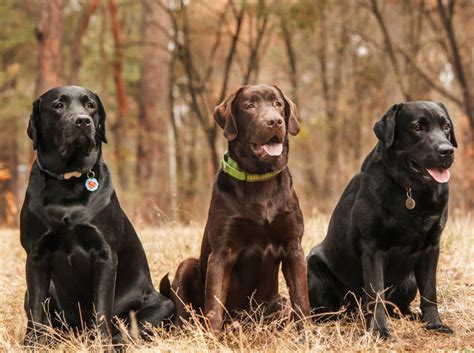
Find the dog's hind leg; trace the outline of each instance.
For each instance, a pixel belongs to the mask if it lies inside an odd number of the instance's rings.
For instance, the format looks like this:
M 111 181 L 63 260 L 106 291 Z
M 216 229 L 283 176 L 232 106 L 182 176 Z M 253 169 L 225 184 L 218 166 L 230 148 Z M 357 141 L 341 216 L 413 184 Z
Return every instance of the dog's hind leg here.
M 328 267 L 321 257 L 319 247 L 316 247 L 310 254 L 307 259 L 308 267 L 308 286 L 310 303 L 315 322 L 316 321 L 323 321 L 337 318 L 339 316 L 334 314 L 336 312 L 340 309 L 343 298 L 340 294 L 341 292 L 339 282 L 335 276 L 330 271 Z
M 180 264 L 177 270 L 171 287 L 171 291 L 170 295 L 175 305 L 175 313 L 173 321 L 175 326 L 180 327 L 184 321 L 188 321 L 191 315 L 190 312 L 190 306 L 200 314 L 204 304 L 204 287 L 200 271 L 199 260 L 194 258 L 188 258 Z

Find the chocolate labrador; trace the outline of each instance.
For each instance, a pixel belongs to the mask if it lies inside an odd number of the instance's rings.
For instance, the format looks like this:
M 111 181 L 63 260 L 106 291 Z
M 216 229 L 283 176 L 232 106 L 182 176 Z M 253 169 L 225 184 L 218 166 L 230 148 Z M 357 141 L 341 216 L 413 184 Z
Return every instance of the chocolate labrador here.
M 106 141 L 105 119 L 106 113 L 98 96 L 85 88 L 74 86 L 65 86 L 49 90 L 34 102 L 28 128 L 28 134 L 37 153 L 37 158 L 33 165 L 21 214 L 21 243 L 27 253 L 26 270 L 27 288 L 24 305 L 28 320 L 25 344 L 34 345 L 44 332 L 45 325 L 61 328 L 64 322 L 71 327 L 78 328 L 97 325 L 103 338 L 110 342 L 112 335 L 115 341 L 119 340 L 118 329 L 111 323 L 114 316 L 129 322 L 129 315 L 133 310 L 142 335 L 146 336 L 145 324 L 160 325 L 174 310 L 173 303 L 155 290 L 152 284 L 147 260 L 141 243 L 132 225 L 120 206 L 113 187 L 109 170 L 102 158 L 102 143 Z
M 224 307 L 231 313 L 238 309 L 249 310 L 252 300 L 268 309 L 279 307 L 278 276 L 280 263 L 290 294 L 290 299 L 297 318 L 305 318 L 310 314 L 306 277 L 306 264 L 301 242 L 304 230 L 303 216 L 292 183 L 292 178 L 287 165 L 289 148 L 288 133 L 295 136 L 300 131 L 296 107 L 275 85 L 242 86 L 215 108 L 214 119 L 223 130 L 228 143 L 228 149 L 214 183 L 208 217 L 202 241 L 200 259 L 190 258 L 180 263 L 172 284 L 172 297 L 176 307 L 174 322 L 177 326 L 190 317 L 188 305 L 198 311 L 203 310 L 210 323 L 210 328 L 216 333 L 220 332 L 224 318 Z
M 394 105 L 373 127 L 379 142 L 365 160 L 359 173 L 352 179 L 342 195 L 331 218 L 326 238 L 312 250 L 308 257 L 309 295 L 312 309 L 321 319 L 339 310 L 344 303 L 354 310 L 358 298 L 363 298 L 368 311 L 367 327 L 385 338 L 389 336 L 383 302 L 391 302 L 387 307 L 389 313 L 395 314 L 394 304 L 402 315 L 414 316 L 409 307 L 419 289 L 421 297 L 421 317 L 427 329 L 448 333 L 453 331 L 442 323 L 438 313 L 436 290 L 436 271 L 438 262 L 440 237 L 446 223 L 448 211 L 448 181 L 450 177 L 449 169 L 454 159 L 454 149 L 457 145 L 452 122 L 443 104 L 419 101 Z

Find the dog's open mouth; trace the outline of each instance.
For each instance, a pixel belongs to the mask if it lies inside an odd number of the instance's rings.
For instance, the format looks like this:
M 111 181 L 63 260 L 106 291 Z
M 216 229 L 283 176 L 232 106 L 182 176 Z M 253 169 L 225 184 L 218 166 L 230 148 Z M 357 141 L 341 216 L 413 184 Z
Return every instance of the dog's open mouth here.
M 282 142 L 279 137 L 275 135 L 264 144 L 262 145 L 254 142 L 250 142 L 250 146 L 253 152 L 257 155 L 261 157 L 269 156 L 276 157 L 281 155 L 283 151 L 283 146 Z
M 408 163 L 410 167 L 415 173 L 422 174 L 425 178 L 429 178 L 434 180 L 439 183 L 447 183 L 450 178 L 450 171 L 448 168 L 440 167 L 428 168 L 424 168 L 415 161 L 410 159 Z

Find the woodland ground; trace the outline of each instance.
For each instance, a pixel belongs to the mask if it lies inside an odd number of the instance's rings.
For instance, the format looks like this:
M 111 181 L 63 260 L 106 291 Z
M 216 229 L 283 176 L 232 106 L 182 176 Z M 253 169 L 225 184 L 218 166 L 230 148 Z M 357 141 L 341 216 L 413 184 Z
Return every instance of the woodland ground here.
M 352 319 L 347 318 L 340 321 L 308 326 L 303 332 L 298 334 L 293 325 L 263 324 L 257 314 L 244 316 L 237 324 L 227 326 L 223 337 L 216 339 L 198 325 L 188 325 L 181 331 L 168 333 L 158 329 L 149 342 L 130 339 L 127 351 L 170 351 L 204 351 L 208 350 L 249 352 L 254 351 L 279 352 L 307 351 L 376 350 L 474 350 L 474 239 L 474 220 L 472 215 L 464 212 L 453 212 L 442 238 L 441 258 L 438 269 L 438 295 L 440 312 L 443 320 L 455 330 L 455 334 L 451 336 L 424 331 L 420 323 L 402 319 L 389 319 L 389 325 L 392 335 L 391 341 L 383 342 L 364 332 L 361 318 Z M 25 288 L 25 254 L 20 245 L 18 230 L 2 229 L 0 235 L 0 351 L 21 351 L 26 319 L 22 308 Z M 195 224 L 188 226 L 170 225 L 160 229 L 149 229 L 136 226 L 147 254 L 156 288 L 161 277 L 168 271 L 171 276 L 181 260 L 189 256 L 198 256 L 203 225 Z M 87 351 L 100 352 L 103 348 L 97 342 L 89 340 L 86 335 L 78 336 L 71 335 L 55 336 L 54 345 L 44 347 L 44 351 Z M 304 241 L 304 247 L 306 252 L 324 236 L 328 218 L 322 216 L 307 220 Z M 283 280 L 280 276 L 282 292 L 287 293 Z

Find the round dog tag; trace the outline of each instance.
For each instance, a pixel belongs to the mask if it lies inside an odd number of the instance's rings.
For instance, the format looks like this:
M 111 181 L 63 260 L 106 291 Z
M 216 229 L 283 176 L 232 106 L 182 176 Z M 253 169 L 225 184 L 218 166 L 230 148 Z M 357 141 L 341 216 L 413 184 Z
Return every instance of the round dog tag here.
M 407 200 L 406 198 L 405 204 L 406 208 L 412 210 L 410 209 L 414 209 L 416 205 L 416 203 L 412 196 L 412 193 L 411 188 L 407 187 L 406 190 L 406 194 Z
M 85 186 L 88 191 L 93 192 L 97 190 L 99 186 L 99 182 L 98 181 L 95 177 L 95 173 L 92 171 L 90 171 L 87 175 L 88 178 L 87 178 L 85 182 Z
M 415 208 L 416 203 L 415 202 L 413 198 L 407 198 L 405 202 L 406 208 L 411 209 Z

